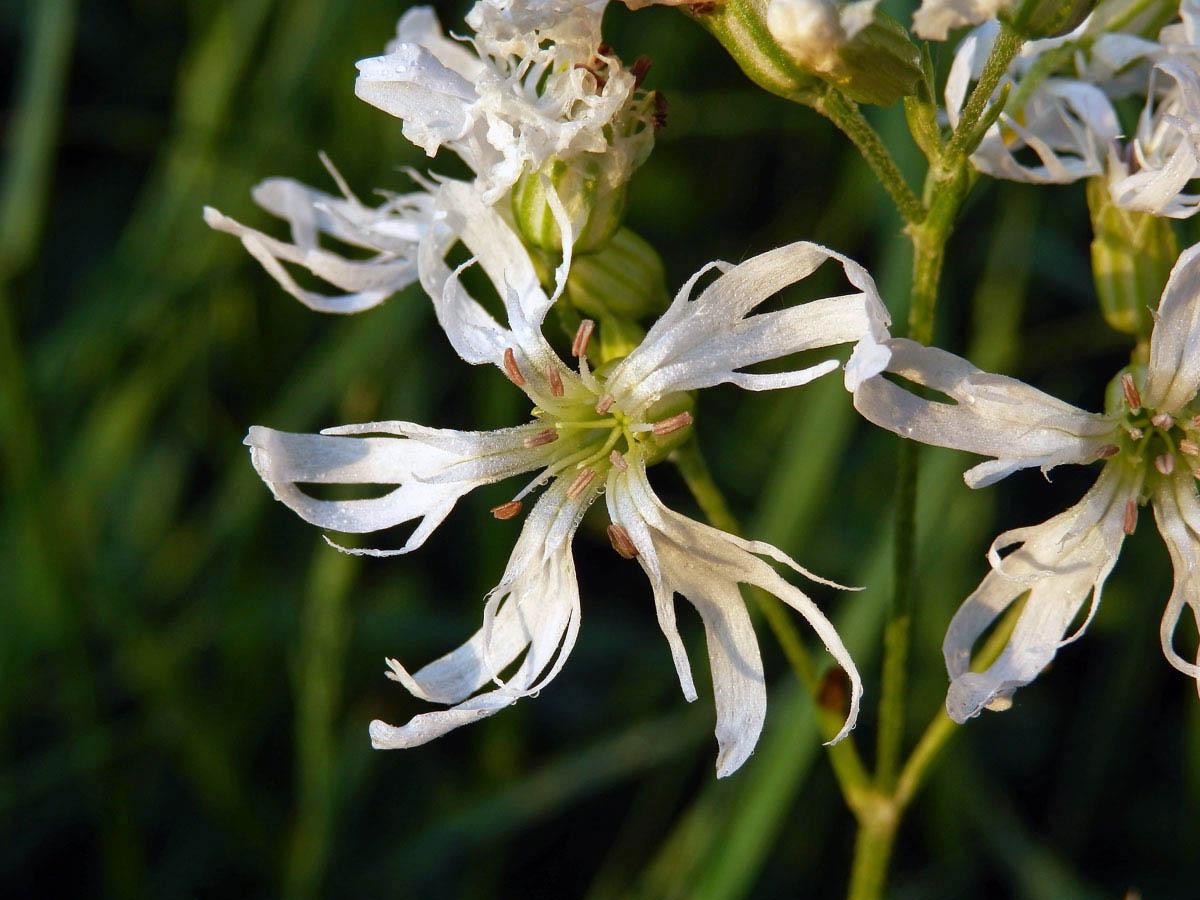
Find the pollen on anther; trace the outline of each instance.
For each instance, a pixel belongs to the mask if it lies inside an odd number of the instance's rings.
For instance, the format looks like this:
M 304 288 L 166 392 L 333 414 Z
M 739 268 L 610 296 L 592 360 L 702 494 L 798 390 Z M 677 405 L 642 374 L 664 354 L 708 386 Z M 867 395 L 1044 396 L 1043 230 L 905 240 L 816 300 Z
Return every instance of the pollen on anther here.
M 1125 507 L 1123 527 L 1125 534 L 1132 535 L 1136 528 L 1138 513 L 1137 504 L 1131 500 L 1127 500 Z
M 1144 433 L 1142 429 L 1136 427 L 1128 428 L 1128 433 L 1131 439 L 1131 440 L 1138 441 L 1142 439 L 1144 435 Z
M 1165 430 L 1171 429 L 1174 425 L 1174 420 L 1168 413 L 1156 413 L 1151 419 L 1151 423 L 1156 427 Z
M 653 435 L 660 436 L 666 435 L 692 424 L 694 419 L 689 412 L 685 411 L 678 414 L 662 420 L 654 424 L 652 429 Z
M 507 520 L 512 518 L 520 513 L 523 505 L 521 501 L 517 500 L 513 500 L 490 509 L 492 514 L 497 520 Z
M 596 477 L 597 472 L 589 467 L 581 470 L 568 488 L 566 495 L 566 499 L 574 499 L 579 497 L 587 488 Z
M 611 453 L 609 458 L 612 465 L 618 470 L 623 472 L 628 470 L 628 464 L 623 455 L 618 450 L 613 450 Z
M 627 531 L 623 526 L 613 523 L 608 526 L 607 532 L 614 550 L 625 559 L 632 559 L 638 556 L 639 552 Z
M 526 381 L 519 368 L 516 361 L 514 352 L 512 348 L 507 348 L 504 353 L 503 360 L 503 367 L 507 376 L 516 386 L 521 387 L 525 385 Z
M 1175 457 L 1171 454 L 1163 454 L 1156 457 L 1154 463 L 1156 470 L 1164 475 L 1170 475 L 1174 471 L 1175 463 Z
M 615 402 L 615 398 L 611 394 L 606 394 L 596 403 L 595 410 L 596 412 L 602 415 L 607 414 L 611 409 Z
M 1142 400 L 1131 373 L 1127 372 L 1122 374 L 1121 381 L 1123 391 L 1125 399 L 1132 413 L 1137 413 L 1142 408 Z
M 1109 444 L 1103 446 L 1096 451 L 1096 458 L 1103 459 L 1114 456 L 1120 452 L 1120 449 L 1117 445 Z
M 551 443 L 559 439 L 559 435 L 556 429 L 550 428 L 539 432 L 523 440 L 523 446 L 526 448 L 532 448 Z
M 564 394 L 564 388 L 561 376 L 556 368 L 551 368 L 547 373 L 551 394 L 556 397 L 562 397 Z
M 586 355 L 591 336 L 595 327 L 595 322 L 590 319 L 583 319 L 578 328 L 573 341 L 571 350 L 572 354 L 575 358 L 580 358 Z
M 1196 443 L 1189 439 L 1182 439 L 1179 444 L 1179 449 L 1183 454 L 1194 457 L 1200 455 L 1200 447 Z

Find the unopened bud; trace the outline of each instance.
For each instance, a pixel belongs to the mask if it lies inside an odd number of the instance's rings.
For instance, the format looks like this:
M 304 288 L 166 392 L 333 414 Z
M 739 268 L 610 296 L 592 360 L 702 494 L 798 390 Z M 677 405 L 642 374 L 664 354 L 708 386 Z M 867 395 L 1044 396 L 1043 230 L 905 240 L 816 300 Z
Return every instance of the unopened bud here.
M 1087 182 L 1087 196 L 1094 236 L 1091 247 L 1093 276 L 1100 307 L 1106 321 L 1114 329 L 1139 337 L 1148 337 L 1153 325 L 1150 309 L 1156 308 L 1178 254 L 1177 241 L 1168 220 L 1145 212 L 1122 209 L 1113 204 L 1106 181 L 1102 178 L 1092 178 Z
M 1062 35 L 1076 28 L 1097 5 L 1097 0 L 1014 0 L 999 11 L 998 17 L 1027 39 L 1038 39 Z
M 661 314 L 669 304 L 670 298 L 666 285 L 664 268 L 660 257 L 651 245 L 627 228 L 621 228 L 600 252 L 574 259 L 568 279 L 566 295 L 571 305 L 583 315 L 599 321 L 602 340 L 605 332 L 604 320 L 611 318 L 633 321 Z
M 856 101 L 887 106 L 914 92 L 921 77 L 918 50 L 903 27 L 889 16 L 876 10 L 873 2 L 862 0 L 840 5 L 830 0 L 770 0 L 767 9 L 767 28 L 780 46 L 800 65 L 834 84 Z

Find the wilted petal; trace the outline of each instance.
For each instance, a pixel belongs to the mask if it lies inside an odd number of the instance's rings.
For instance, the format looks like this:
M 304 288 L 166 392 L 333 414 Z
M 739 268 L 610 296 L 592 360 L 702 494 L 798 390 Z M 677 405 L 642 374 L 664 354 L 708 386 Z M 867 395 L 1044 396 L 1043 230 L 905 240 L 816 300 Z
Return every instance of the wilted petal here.
M 1160 626 L 1160 636 L 1163 652 L 1172 666 L 1196 680 L 1200 691 L 1200 658 L 1194 662 L 1184 659 L 1175 649 L 1174 636 L 1185 607 L 1190 609 L 1194 620 L 1200 629 L 1200 500 L 1193 476 L 1187 470 L 1178 470 L 1172 478 L 1163 481 L 1153 499 L 1154 511 L 1159 530 L 1167 545 L 1174 569 L 1174 585 Z
M 887 343 L 893 353 L 886 371 L 946 395 L 952 402 L 923 398 L 879 376 L 866 380 L 854 394 L 854 406 L 868 420 L 899 435 L 926 443 L 996 457 L 995 461 L 977 465 L 963 476 L 972 488 L 993 483 L 1019 469 L 1036 466 L 1045 472 L 1060 464 L 1090 462 L 1109 440 L 1115 426 L 1104 417 L 1086 412 L 1012 378 L 986 373 L 951 353 L 903 339 L 892 339 Z
M 453 450 L 421 437 L 421 428 L 404 423 L 382 423 L 372 426 L 350 426 L 346 433 L 361 427 L 378 434 L 391 426 L 396 434 L 407 425 L 412 430 L 404 437 L 352 437 L 333 434 L 293 434 L 255 426 L 245 438 L 256 470 L 277 498 L 310 523 L 341 532 L 360 533 L 376 531 L 416 519 L 422 520 L 399 553 L 417 548 L 447 516 L 459 498 L 479 486 L 543 465 L 552 451 L 546 446 L 527 449 L 522 442 L 542 426 L 536 424 L 494 433 L 450 432 L 459 446 Z M 298 484 L 365 484 L 398 485 L 382 496 L 370 499 L 318 500 L 301 491 Z M 440 480 L 438 475 L 455 468 L 458 474 L 453 480 Z
M 1200 390 L 1200 243 L 1182 252 L 1172 270 L 1159 305 L 1151 338 L 1151 348 L 1144 399 L 1149 407 L 1173 412 L 1190 403 Z
M 1103 585 L 1117 558 L 1123 542 L 1126 501 L 1136 500 L 1139 485 L 1110 464 L 1078 505 L 1039 525 L 1017 529 L 1001 534 L 992 545 L 993 568 L 955 614 L 944 637 L 943 652 L 951 682 L 946 701 L 947 712 L 956 722 L 964 722 L 991 704 L 1003 705 L 1020 686 L 1030 683 L 1053 658 L 1060 647 L 1081 635 L 1100 601 Z M 1010 605 L 1028 591 L 1029 596 L 1006 647 L 997 660 L 982 673 L 969 672 L 971 655 L 977 640 Z M 1091 594 L 1091 611 L 1082 626 L 1071 637 L 1063 637 Z M 1021 545 L 1001 561 L 996 556 L 999 550 L 1015 544 Z
M 609 382 L 609 391 L 627 407 L 648 406 L 663 395 L 729 382 L 754 391 L 800 385 L 837 367 L 833 361 L 779 374 L 748 374 L 738 370 L 754 364 L 810 349 L 857 341 L 877 329 L 885 329 L 889 318 L 869 273 L 852 260 L 813 243 L 798 242 L 767 252 L 734 267 L 722 266 L 723 274 L 693 299 L 689 298 L 695 277 L 686 284 L 643 341 L 615 370 Z M 750 312 L 780 290 L 811 275 L 822 263 L 830 259 L 837 261 L 857 293 L 814 301 L 778 311 L 749 316 Z
M 572 532 L 591 497 L 566 499 L 566 485 L 560 482 L 543 494 L 526 522 L 501 584 L 490 595 L 483 628 L 461 648 L 410 675 L 396 661 L 389 662 L 391 676 L 420 698 L 442 702 L 463 701 L 453 708 L 417 715 L 401 728 L 376 720 L 370 726 L 372 745 L 379 750 L 418 746 L 458 727 L 492 714 L 526 696 L 537 693 L 559 673 L 576 640 L 580 617 L 578 586 L 569 540 L 560 542 L 548 556 L 542 553 L 550 531 L 561 520 L 572 522 Z M 502 681 L 500 672 L 522 652 L 526 653 L 516 673 Z M 463 700 L 490 681 L 496 681 L 498 688 Z
M 765 715 L 766 698 L 761 659 L 738 586 L 742 583 L 753 584 L 778 597 L 801 614 L 815 630 L 837 663 L 846 670 L 852 685 L 850 712 L 843 728 L 833 741 L 840 740 L 855 725 L 862 689 L 858 673 L 836 630 L 815 604 L 755 554 L 766 555 L 787 564 L 796 565 L 785 554 L 770 545 L 746 541 L 673 512 L 659 501 L 649 486 L 642 462 L 632 461 L 627 472 L 612 471 L 608 483 L 608 505 L 612 520 L 626 529 L 639 552 L 638 558 L 653 584 L 664 632 L 667 636 L 688 699 L 694 694 L 685 657 L 681 662 L 682 645 L 675 630 L 673 609 L 664 616 L 663 609 L 675 592 L 683 595 L 700 613 L 705 624 L 717 703 L 718 777 L 733 773 L 754 750 Z

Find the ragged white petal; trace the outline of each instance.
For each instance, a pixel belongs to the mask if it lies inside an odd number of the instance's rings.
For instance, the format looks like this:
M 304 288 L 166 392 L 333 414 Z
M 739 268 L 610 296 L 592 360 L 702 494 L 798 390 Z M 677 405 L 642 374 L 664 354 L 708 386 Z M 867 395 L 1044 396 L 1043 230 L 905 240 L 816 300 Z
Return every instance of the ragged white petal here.
M 887 324 L 887 314 L 870 275 L 854 261 L 813 243 L 796 242 L 728 268 L 693 300 L 690 296 L 695 277 L 683 288 L 640 345 L 613 372 L 607 388 L 626 409 L 644 408 L 669 393 L 696 389 L 727 382 L 757 391 L 801 384 L 837 367 L 824 363 L 805 369 L 769 375 L 749 374 L 737 370 L 804 350 L 856 341 Z M 856 293 L 809 302 L 779 311 L 749 315 L 759 305 L 784 288 L 811 275 L 825 260 L 837 260 Z
M 1172 666 L 1195 680 L 1200 691 L 1200 659 L 1193 661 L 1183 658 L 1175 648 L 1174 638 L 1180 620 L 1185 610 L 1190 610 L 1194 621 L 1200 629 L 1200 500 L 1192 473 L 1182 469 L 1162 482 L 1153 499 L 1156 522 L 1169 551 L 1174 571 L 1174 584 L 1160 625 L 1160 640 L 1165 657 Z
M 1190 402 L 1200 390 L 1200 243 L 1183 251 L 1173 268 L 1160 301 L 1151 338 L 1151 346 L 1144 400 L 1152 408 L 1175 412 Z
M 664 612 L 672 594 L 680 593 L 697 608 L 705 624 L 717 703 L 718 777 L 733 773 L 754 750 L 765 714 L 765 688 L 761 661 L 738 584 L 753 584 L 777 596 L 805 616 L 838 664 L 846 670 L 852 685 L 851 706 L 845 726 L 833 740 L 840 740 L 856 722 L 862 688 L 858 673 L 836 630 L 814 603 L 755 554 L 763 554 L 794 565 L 788 556 L 768 545 L 743 540 L 673 512 L 660 502 L 648 485 L 643 464 L 634 459 L 626 472 L 613 472 L 609 478 L 608 503 L 613 522 L 625 528 L 639 552 L 638 557 L 654 586 L 656 603 L 686 693 L 691 694 L 690 674 L 675 627 L 673 608 Z
M 458 727 L 492 714 L 522 698 L 537 693 L 559 673 L 575 642 L 579 630 L 580 610 L 577 581 L 569 538 L 547 556 L 537 552 L 545 543 L 547 531 L 561 516 L 573 521 L 587 500 L 565 498 L 566 487 L 560 484 L 546 491 L 526 522 L 503 579 L 489 598 L 484 627 L 463 646 L 411 675 L 394 661 L 389 661 L 390 675 L 423 700 L 459 704 L 448 709 L 418 715 L 399 728 L 375 720 L 370 727 L 372 745 L 379 750 L 418 746 Z M 524 656 L 516 672 L 506 679 L 501 672 L 523 652 Z M 475 696 L 469 694 L 494 681 L 497 688 Z
M 913 27 L 916 34 L 924 40 L 945 41 L 950 30 L 972 25 L 977 25 L 994 18 L 1006 4 L 1008 0 L 922 0 L 920 7 L 913 15 Z
M 1077 505 L 1042 524 L 1014 530 L 998 536 L 992 550 L 1019 545 L 989 572 L 952 618 L 942 648 L 951 682 L 945 706 L 950 717 L 960 724 L 987 707 L 1005 708 L 1015 690 L 1035 679 L 1063 645 L 1080 636 L 1099 603 L 1104 583 L 1115 562 L 1123 544 L 1126 502 L 1137 499 L 1139 484 L 1111 464 Z M 1027 591 L 1029 595 L 1009 641 L 997 660 L 981 673 L 969 671 L 971 655 L 978 639 L 1001 614 Z M 1091 596 L 1091 607 L 1085 623 L 1068 638 L 1066 631 Z
M 204 207 L 205 222 L 211 227 L 238 237 L 246 249 L 286 291 L 306 306 L 320 312 L 351 314 L 372 308 L 416 280 L 417 272 L 415 261 L 416 241 L 408 251 L 409 255 L 395 256 L 387 252 L 372 260 L 349 260 L 333 252 L 315 245 L 290 244 L 243 225 L 210 207 Z M 301 266 L 317 277 L 346 292 L 340 295 L 328 295 L 300 287 L 283 263 Z
M 1109 187 L 1113 202 L 1120 207 L 1173 218 L 1187 218 L 1200 210 L 1200 195 L 1184 191 L 1200 170 L 1200 74 L 1193 51 L 1191 57 L 1168 55 L 1158 58 L 1150 74 L 1146 103 L 1139 118 L 1134 138 L 1121 159 L 1114 159 L 1110 166 Z
M 879 376 L 864 381 L 854 395 L 855 408 L 868 420 L 903 437 L 935 445 L 997 457 L 996 461 L 979 465 L 967 472 L 965 478 L 970 487 L 981 487 L 999 480 L 1017 469 L 1036 466 L 1045 471 L 1064 463 L 1086 463 L 1095 459 L 1098 450 L 1109 442 L 1115 426 L 1106 418 L 1079 409 L 1012 378 L 985 373 L 963 359 L 945 351 L 902 339 L 888 341 L 892 354 L 887 370 L 914 384 L 945 394 L 947 398 L 923 398 Z
M 430 229 L 420 248 L 419 267 L 422 285 L 433 301 L 436 315 L 453 347 L 465 361 L 474 364 L 490 363 L 504 369 L 506 352 L 511 351 L 536 403 L 538 391 L 546 395 L 548 373 L 553 369 L 571 394 L 578 389 L 578 376 L 565 367 L 542 334 L 541 326 L 551 301 L 541 287 L 529 255 L 512 228 L 468 183 L 448 181 L 437 192 L 438 207 L 446 211 L 445 218 Z M 504 302 L 509 327 L 502 326 L 465 289 L 456 270 L 452 272 L 444 260 L 448 250 L 460 240 L 489 277 Z
M 526 448 L 522 439 L 534 430 L 528 427 L 500 433 L 503 446 L 498 447 L 494 435 L 481 434 L 473 449 L 454 451 L 414 437 L 353 437 L 333 435 L 293 434 L 255 426 L 245 438 L 256 470 L 277 498 L 310 523 L 341 532 L 365 533 L 420 519 L 418 526 L 400 552 L 408 552 L 421 545 L 452 509 L 458 499 L 477 487 L 545 464 L 549 454 L 546 447 Z M 299 484 L 364 484 L 397 485 L 377 498 L 345 500 L 318 500 L 301 490 Z M 452 480 L 437 480 L 440 473 L 457 466 L 461 476 Z M 471 433 L 454 431 L 457 441 L 467 443 Z

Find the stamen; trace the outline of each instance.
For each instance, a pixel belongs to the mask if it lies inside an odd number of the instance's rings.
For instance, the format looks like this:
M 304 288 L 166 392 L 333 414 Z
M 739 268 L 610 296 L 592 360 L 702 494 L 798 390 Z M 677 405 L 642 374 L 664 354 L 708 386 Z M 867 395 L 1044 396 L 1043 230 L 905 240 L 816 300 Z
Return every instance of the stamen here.
M 607 414 L 615 403 L 615 398 L 609 394 L 605 394 L 597 403 L 595 407 L 595 411 L 600 414 Z
M 526 386 L 526 381 L 519 368 L 516 361 L 514 352 L 512 348 L 507 348 L 504 353 L 503 360 L 503 367 L 507 376 L 516 386 L 521 387 Z
M 1138 513 L 1138 509 L 1136 503 L 1131 500 L 1127 500 L 1124 515 L 1123 529 L 1126 535 L 1132 535 L 1136 528 Z
M 1111 457 L 1119 453 L 1120 449 L 1117 445 L 1110 444 L 1100 447 L 1096 454 L 1096 458 L 1103 459 Z
M 629 71 L 635 77 L 635 88 L 639 87 L 644 79 L 653 62 L 647 56 L 639 56 L 632 64 Z
M 1170 475 L 1174 471 L 1175 463 L 1175 458 L 1173 454 L 1163 454 L 1156 457 L 1155 462 L 1155 467 L 1162 475 Z
M 492 514 L 497 520 L 507 520 L 512 518 L 520 513 L 523 505 L 521 501 L 517 500 L 513 500 L 490 509 Z
M 1200 415 L 1196 415 L 1192 420 L 1192 426 L 1196 428 L 1200 428 Z
M 551 368 L 547 373 L 551 394 L 556 397 L 562 397 L 564 394 L 564 388 L 561 376 L 556 368 Z
M 1200 455 L 1200 447 L 1196 443 L 1189 439 L 1182 439 L 1179 444 L 1179 450 L 1186 455 L 1194 457 Z
M 628 464 L 623 455 L 619 451 L 613 450 L 611 453 L 609 458 L 612 465 L 618 470 L 623 472 L 628 470 Z
M 532 448 L 551 443 L 558 440 L 559 435 L 556 429 L 550 428 L 537 433 L 523 440 L 523 446 L 526 448 Z
M 1142 400 L 1131 373 L 1127 372 L 1122 374 L 1121 381 L 1123 391 L 1125 399 L 1132 413 L 1138 413 L 1142 406 Z
M 566 499 L 576 499 L 583 493 L 595 478 L 597 473 L 594 469 L 586 468 L 579 473 L 569 487 L 566 493 Z
M 623 526 L 613 523 L 608 526 L 607 533 L 614 550 L 625 559 L 632 559 L 638 556 L 639 552 L 627 531 Z
M 587 351 L 591 336 L 595 327 L 595 322 L 590 319 L 583 319 L 580 324 L 575 335 L 571 349 L 572 355 L 576 358 L 580 358 L 586 356 Z
M 1169 414 L 1159 412 L 1151 418 L 1151 422 L 1154 426 L 1164 430 L 1170 430 L 1174 424 L 1174 420 Z
M 1131 439 L 1135 441 L 1139 441 L 1145 436 L 1142 428 L 1132 427 L 1128 429 L 1128 433 Z
M 685 411 L 660 421 L 654 424 L 652 428 L 653 435 L 660 436 L 672 433 L 693 423 L 693 417 L 689 412 Z

